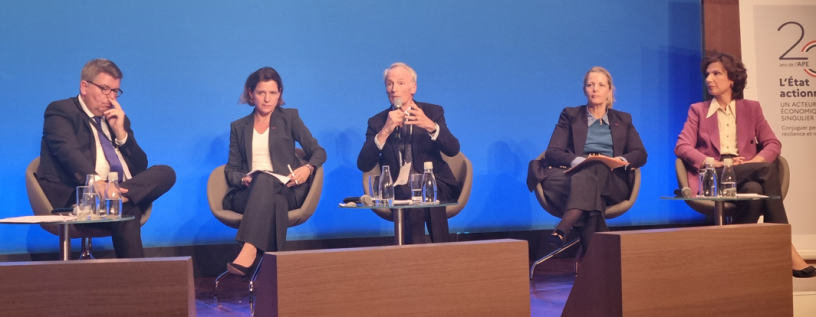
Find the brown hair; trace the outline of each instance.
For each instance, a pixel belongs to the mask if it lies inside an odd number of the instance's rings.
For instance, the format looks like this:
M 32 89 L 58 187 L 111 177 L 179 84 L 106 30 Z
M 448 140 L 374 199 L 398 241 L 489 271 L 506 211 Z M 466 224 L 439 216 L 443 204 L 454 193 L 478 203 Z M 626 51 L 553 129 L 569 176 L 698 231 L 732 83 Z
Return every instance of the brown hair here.
M 89 82 L 94 80 L 99 73 L 105 73 L 109 75 L 115 79 L 121 79 L 123 76 L 121 71 L 114 62 L 104 59 L 98 58 L 100 59 L 94 59 L 90 61 L 85 64 L 81 71 L 81 80 Z
M 714 52 L 703 59 L 701 66 L 702 75 L 707 76 L 707 67 L 711 64 L 717 62 L 721 62 L 727 73 L 727 76 L 729 80 L 733 81 L 732 90 L 732 98 L 735 100 L 744 99 L 743 91 L 747 83 L 747 72 L 745 67 L 739 58 L 726 53 Z M 707 88 L 705 91 L 706 100 L 710 100 L 713 96 L 709 95 Z
M 239 104 L 247 104 L 251 106 L 255 106 L 254 102 L 252 99 L 252 93 L 260 82 L 270 81 L 271 80 L 277 83 L 280 94 L 277 106 L 285 105 L 283 98 L 283 87 L 282 80 L 278 72 L 274 69 L 270 67 L 264 67 L 249 75 L 244 86 L 244 90 L 239 99 Z

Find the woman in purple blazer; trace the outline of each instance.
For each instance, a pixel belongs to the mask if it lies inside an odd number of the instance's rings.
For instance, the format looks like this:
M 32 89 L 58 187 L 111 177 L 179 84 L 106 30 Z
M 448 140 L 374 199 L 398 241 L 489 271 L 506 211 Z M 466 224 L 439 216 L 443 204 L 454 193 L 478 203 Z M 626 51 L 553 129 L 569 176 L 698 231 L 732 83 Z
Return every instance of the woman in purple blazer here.
M 723 165 L 722 160 L 731 157 L 737 179 L 737 190 L 741 193 L 755 193 L 773 196 L 781 196 L 781 184 L 776 166 L 772 163 L 780 154 L 781 144 L 765 119 L 759 102 L 743 99 L 743 93 L 747 80 L 746 69 L 739 59 L 725 53 L 714 53 L 703 60 L 701 69 L 704 75 L 708 94 L 711 100 L 691 105 L 687 120 L 676 144 L 675 153 L 686 164 L 689 180 L 698 179 L 698 170 L 707 163 L 711 163 L 720 175 Z M 788 223 L 783 201 L 779 199 L 737 202 L 737 212 L 734 216 L 734 223 L 756 223 L 760 215 L 764 215 L 764 221 L 771 223 Z M 793 277 L 816 277 L 816 268 L 808 266 L 792 245 Z M 698 182 L 690 181 L 689 186 L 693 193 L 697 192 L 699 186 Z

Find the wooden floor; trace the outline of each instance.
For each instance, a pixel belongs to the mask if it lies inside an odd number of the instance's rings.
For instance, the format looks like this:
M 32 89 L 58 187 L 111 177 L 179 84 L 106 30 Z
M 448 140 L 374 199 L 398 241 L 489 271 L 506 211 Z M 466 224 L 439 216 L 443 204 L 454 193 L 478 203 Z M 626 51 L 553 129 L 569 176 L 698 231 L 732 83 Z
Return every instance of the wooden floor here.
M 533 281 L 530 285 L 531 316 L 555 317 L 560 316 L 575 278 L 572 272 L 572 259 L 552 259 L 538 266 Z M 248 283 L 234 277 L 223 279 L 219 284 L 219 291 L 218 302 L 213 298 L 214 284 L 214 278 L 195 278 L 197 316 L 252 316 L 248 298 Z

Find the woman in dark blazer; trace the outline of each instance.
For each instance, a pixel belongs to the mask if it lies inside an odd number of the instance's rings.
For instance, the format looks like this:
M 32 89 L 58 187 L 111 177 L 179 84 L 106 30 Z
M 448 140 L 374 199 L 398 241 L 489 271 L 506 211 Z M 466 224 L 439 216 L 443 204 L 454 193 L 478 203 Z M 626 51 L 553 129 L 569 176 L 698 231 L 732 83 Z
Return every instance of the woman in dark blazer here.
M 609 231 L 603 216 L 606 206 L 621 202 L 629 197 L 634 179 L 633 169 L 645 165 L 647 158 L 647 153 L 628 113 L 611 109 L 614 101 L 614 88 L 611 75 L 603 67 L 593 67 L 584 76 L 584 91 L 588 103 L 583 106 L 565 108 L 561 114 L 545 154 L 546 160 L 541 160 L 537 170 L 535 180 L 531 183 L 534 189 L 536 183 L 541 182 L 546 199 L 554 206 L 563 212 L 560 222 L 547 240 L 551 244 L 560 247 L 572 227 L 580 220 L 584 220 L 585 224 L 578 228 L 585 251 L 594 232 Z M 612 170 L 601 162 L 587 162 L 568 172 L 568 168 L 575 166 L 584 161 L 588 156 L 606 156 L 629 164 Z
M 281 77 L 273 68 L 264 67 L 248 76 L 240 102 L 255 107 L 251 114 L 231 123 L 229 157 L 225 169 L 225 175 L 230 188 L 223 202 L 224 208 L 244 214 L 235 240 L 243 243 L 242 249 L 234 261 L 227 264 L 228 272 L 244 276 L 260 251 L 283 251 L 288 223 L 288 212 L 302 205 L 312 181 L 314 170 L 326 161 L 326 153 L 301 120 L 296 109 L 285 109 L 281 107 L 284 103 L 282 98 L 283 88 Z M 302 165 L 295 154 L 295 142 L 299 143 L 306 154 L 305 159 L 308 163 Z M 286 183 L 270 173 L 291 178 Z

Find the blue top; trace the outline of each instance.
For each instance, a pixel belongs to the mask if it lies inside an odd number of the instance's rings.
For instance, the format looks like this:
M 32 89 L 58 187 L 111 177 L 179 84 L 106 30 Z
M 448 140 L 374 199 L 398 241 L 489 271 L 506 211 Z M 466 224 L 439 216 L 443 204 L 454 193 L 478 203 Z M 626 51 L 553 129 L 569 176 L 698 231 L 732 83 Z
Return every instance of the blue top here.
M 583 151 L 584 154 L 593 153 L 599 153 L 609 157 L 613 157 L 613 146 L 611 132 L 609 124 L 602 119 L 600 119 L 589 125 L 586 143 Z
M 612 140 L 611 132 L 609 124 L 608 111 L 600 118 L 595 118 L 587 107 L 587 115 L 588 133 L 583 154 L 590 153 L 600 153 L 610 157 L 614 154 Z M 586 158 L 582 156 L 578 156 L 571 162 L 570 167 L 574 166 L 585 160 Z M 623 157 L 619 157 L 624 161 L 629 162 Z

